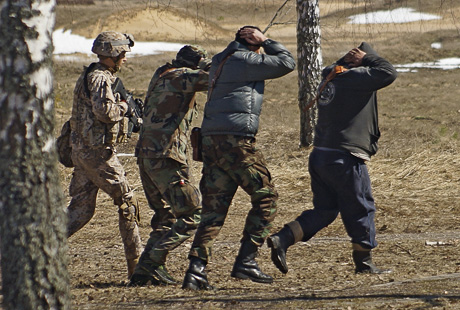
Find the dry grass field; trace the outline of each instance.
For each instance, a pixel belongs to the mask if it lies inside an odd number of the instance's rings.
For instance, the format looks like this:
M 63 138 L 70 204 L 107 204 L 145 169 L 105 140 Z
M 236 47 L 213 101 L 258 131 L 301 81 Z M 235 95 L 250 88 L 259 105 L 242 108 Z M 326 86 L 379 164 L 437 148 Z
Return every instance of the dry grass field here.
M 122 244 L 118 233 L 116 209 L 107 195 L 100 192 L 96 214 L 92 221 L 69 240 L 69 255 L 73 309 L 415 309 L 460 309 L 460 137 L 460 70 L 420 69 L 416 72 L 401 73 L 393 85 L 379 92 L 379 110 L 382 135 L 379 153 L 368 163 L 377 207 L 376 222 L 379 245 L 374 252 L 375 264 L 393 269 L 393 273 L 382 275 L 355 275 L 351 258 L 351 245 L 339 218 L 309 242 L 296 244 L 288 250 L 289 274 L 283 275 L 271 263 L 266 245 L 262 247 L 258 261 L 263 271 L 274 276 L 275 281 L 271 286 L 230 278 L 231 267 L 238 250 L 243 221 L 249 209 L 249 198 L 240 190 L 235 197 L 225 225 L 214 247 L 214 256 L 208 267 L 210 282 L 219 289 L 211 292 L 193 292 L 181 290 L 181 286 L 126 288 L 126 273 Z M 460 56 L 460 3 L 453 1 L 382 0 L 368 1 L 327 0 L 320 3 L 324 65 L 328 64 L 362 41 L 370 42 L 380 54 L 395 64 L 401 64 Z M 227 0 L 115 1 L 95 1 L 96 5 L 57 5 L 57 28 L 72 29 L 73 33 L 93 38 L 102 30 L 130 31 L 139 41 L 164 41 L 202 44 L 212 55 L 224 48 L 238 27 L 247 24 L 255 24 L 264 29 L 284 0 Z M 295 71 L 283 78 L 267 82 L 258 143 L 265 156 L 279 193 L 279 211 L 274 223 L 274 230 L 280 229 L 285 223 L 294 219 L 301 211 L 312 207 L 307 164 L 310 148 L 299 148 L 299 119 L 297 75 Z M 127 88 L 143 99 L 151 76 L 156 68 L 175 57 L 174 52 L 151 56 L 131 57 L 119 75 Z M 84 65 L 89 63 L 85 61 L 55 62 L 56 129 L 69 117 L 74 84 Z M 347 16 L 365 12 L 398 8 L 410 7 L 422 12 L 440 15 L 443 19 L 403 24 L 347 25 Z M 291 0 L 280 15 L 280 21 L 288 23 L 268 29 L 268 36 L 283 43 L 296 55 L 295 3 Z M 139 195 L 141 203 L 141 231 L 144 242 L 148 238 L 151 213 L 144 197 L 134 157 L 122 157 L 129 179 Z M 188 264 L 187 256 L 191 239 L 173 251 L 168 258 L 167 267 L 177 279 L 182 280 Z M 60 166 L 63 189 L 67 196 L 72 170 Z M 137 139 L 135 135 L 128 144 L 119 147 L 120 153 L 132 153 Z M 192 165 L 196 183 L 200 177 L 200 166 L 195 161 Z M 443 49 L 431 49 L 432 42 L 442 42 Z M 206 96 L 200 95 L 197 100 L 203 105 Z

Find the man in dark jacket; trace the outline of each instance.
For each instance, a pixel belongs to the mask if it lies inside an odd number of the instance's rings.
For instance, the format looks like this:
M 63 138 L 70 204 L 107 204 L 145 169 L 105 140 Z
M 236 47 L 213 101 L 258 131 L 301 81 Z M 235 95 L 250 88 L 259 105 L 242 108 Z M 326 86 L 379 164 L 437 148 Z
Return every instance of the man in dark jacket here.
M 371 190 L 371 185 L 365 161 L 369 160 L 377 152 L 377 141 L 380 135 L 378 124 L 377 102 L 376 91 L 392 83 L 397 77 L 396 70 L 388 61 L 380 57 L 365 41 L 357 48 L 352 49 L 336 63 L 323 70 L 323 81 L 320 86 L 321 93 L 318 102 L 318 120 L 315 130 L 314 148 L 309 158 L 309 167 L 314 208 L 303 212 L 296 220 L 287 224 L 277 233 L 268 238 L 267 243 L 271 250 L 271 259 L 281 272 L 287 273 L 286 252 L 288 247 L 299 241 L 308 241 L 319 231 L 333 222 L 340 213 L 347 232 L 351 239 L 356 273 L 381 273 L 389 271 L 377 268 L 373 263 L 371 257 L 371 249 L 376 247 L 374 216 L 376 210 Z M 333 79 L 327 82 L 334 75 Z
M 205 107 L 202 132 L 203 175 L 200 184 L 202 195 L 202 218 L 194 239 L 189 256 L 190 262 L 183 284 L 183 289 L 204 290 L 213 288 L 208 283 L 205 267 L 210 257 L 212 244 L 223 225 L 236 190 L 240 186 L 250 195 L 252 206 L 246 219 L 240 250 L 232 270 L 231 276 L 263 283 L 272 283 L 274 279 L 260 270 L 255 260 L 258 248 L 264 243 L 276 213 L 276 201 L 278 196 L 261 152 L 256 148 L 255 139 L 258 129 L 264 89 L 264 80 L 278 78 L 294 70 L 295 63 L 291 53 L 281 44 L 267 38 L 257 27 L 245 26 L 237 32 L 235 40 L 222 52 L 213 57 L 210 73 L 210 87 L 208 91 L 209 99 Z M 266 54 L 259 53 L 261 46 Z

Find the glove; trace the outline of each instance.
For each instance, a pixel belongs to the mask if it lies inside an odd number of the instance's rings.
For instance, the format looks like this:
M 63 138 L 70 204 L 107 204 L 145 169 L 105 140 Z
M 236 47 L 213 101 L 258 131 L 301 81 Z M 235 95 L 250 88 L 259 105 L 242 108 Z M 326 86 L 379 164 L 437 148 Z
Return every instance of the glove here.
M 131 117 L 134 113 L 133 108 L 128 104 L 126 103 L 129 102 L 131 101 L 129 100 L 133 100 L 131 95 L 129 95 L 126 101 L 124 101 L 127 105 L 127 110 L 125 114 L 126 117 Z

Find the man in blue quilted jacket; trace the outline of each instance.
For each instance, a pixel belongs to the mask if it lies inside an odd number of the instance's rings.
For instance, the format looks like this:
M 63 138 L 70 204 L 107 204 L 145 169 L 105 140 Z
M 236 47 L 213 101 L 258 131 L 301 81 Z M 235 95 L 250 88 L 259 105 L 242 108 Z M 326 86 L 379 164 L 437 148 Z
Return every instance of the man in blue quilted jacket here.
M 266 37 L 256 26 L 244 26 L 238 30 L 234 41 L 229 44 L 225 50 L 213 57 L 210 72 L 210 87 L 208 91 L 208 101 L 205 107 L 202 128 L 203 173 L 200 186 L 203 198 L 202 203 L 202 218 L 194 239 L 189 256 L 190 264 L 185 276 L 183 284 L 183 289 L 202 290 L 212 289 L 208 282 L 205 267 L 211 255 L 211 248 L 223 225 L 235 192 L 239 186 L 250 196 L 252 206 L 246 218 L 239 252 L 232 269 L 231 276 L 240 279 L 248 279 L 261 283 L 273 283 L 273 278 L 260 270 L 255 259 L 258 249 L 264 242 L 270 232 L 271 225 L 277 210 L 277 194 L 262 154 L 256 147 L 256 137 L 262 105 L 265 80 L 282 77 L 295 69 L 295 62 L 290 52 L 281 44 Z

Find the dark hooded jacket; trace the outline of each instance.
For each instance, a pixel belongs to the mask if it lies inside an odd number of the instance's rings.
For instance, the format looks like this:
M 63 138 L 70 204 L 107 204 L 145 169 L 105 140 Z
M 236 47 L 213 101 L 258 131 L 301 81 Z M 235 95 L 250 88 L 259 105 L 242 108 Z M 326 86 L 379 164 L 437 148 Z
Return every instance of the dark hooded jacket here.
M 227 56 L 231 55 L 224 64 L 220 75 L 209 99 L 205 107 L 202 128 L 202 135 L 220 135 L 224 134 L 255 137 L 258 130 L 264 90 L 264 80 L 278 78 L 292 71 L 295 67 L 295 62 L 291 53 L 281 44 L 268 38 L 262 45 L 266 54 L 258 54 L 249 50 L 247 46 L 236 41 L 232 41 L 225 50 L 213 57 L 209 77 L 211 82 L 219 65 Z
M 328 83 L 320 95 L 318 102 L 318 120 L 315 130 L 314 146 L 341 150 L 353 153 L 365 154 L 369 157 L 375 154 L 378 148 L 377 144 L 380 134 L 378 123 L 377 90 L 386 87 L 396 79 L 397 73 L 394 67 L 386 60 L 378 55 L 367 43 L 363 42 L 359 48 L 366 53 L 362 61 L 362 65 L 339 74 L 333 80 Z M 343 57 L 334 64 L 324 69 L 322 74 L 323 80 L 336 65 L 347 66 Z

